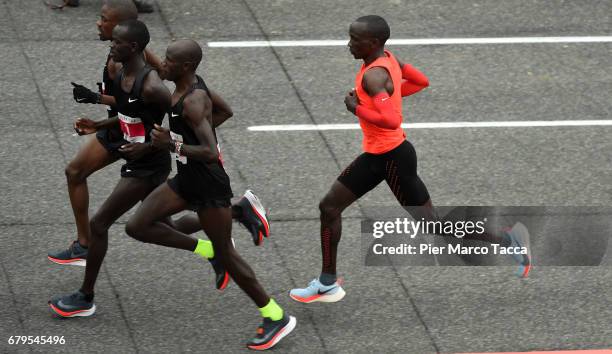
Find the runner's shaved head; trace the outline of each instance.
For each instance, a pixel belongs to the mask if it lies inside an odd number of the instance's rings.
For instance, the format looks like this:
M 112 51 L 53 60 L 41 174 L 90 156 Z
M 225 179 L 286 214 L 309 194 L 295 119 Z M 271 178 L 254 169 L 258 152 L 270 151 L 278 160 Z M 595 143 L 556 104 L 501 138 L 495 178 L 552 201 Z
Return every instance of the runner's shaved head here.
M 189 39 L 181 39 L 183 40 L 178 40 L 170 44 L 167 51 L 174 61 L 185 63 L 191 63 L 194 70 L 198 67 L 203 55 L 202 50 L 199 44 L 193 40 Z
M 355 22 L 366 23 L 367 32 L 374 38 L 378 39 L 383 46 L 390 36 L 390 28 L 388 24 L 385 19 L 379 16 L 375 15 L 369 15 L 358 18 Z
M 136 7 L 132 0 L 106 0 L 103 2 L 103 6 L 106 6 L 113 14 L 117 22 L 121 22 L 126 20 L 137 19 L 138 17 L 138 12 Z

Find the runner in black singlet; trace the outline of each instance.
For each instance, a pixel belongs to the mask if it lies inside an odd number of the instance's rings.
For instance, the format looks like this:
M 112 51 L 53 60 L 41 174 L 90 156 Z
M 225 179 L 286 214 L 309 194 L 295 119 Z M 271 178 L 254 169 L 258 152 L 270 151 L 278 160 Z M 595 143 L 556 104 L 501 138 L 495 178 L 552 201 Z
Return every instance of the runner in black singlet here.
M 162 77 L 176 83 L 176 90 L 172 96 L 172 107 L 169 112 L 170 130 L 157 125 L 152 133 L 152 142 L 154 146 L 165 151 L 171 151 L 177 162 L 178 173 L 174 178 L 156 188 L 144 201 L 126 225 L 126 233 L 140 241 L 188 250 L 207 257 L 216 256 L 234 280 L 259 307 L 264 322 L 258 329 L 257 336 L 247 343 L 248 348 L 258 350 L 269 349 L 294 329 L 296 322 L 295 318 L 286 314 L 274 300 L 270 298 L 258 282 L 252 269 L 237 253 L 231 242 L 231 218 L 230 199 L 232 195 L 229 178 L 224 169 L 211 116 L 211 100 L 205 83 L 195 72 L 202 58 L 202 51 L 198 44 L 191 40 L 181 40 L 169 45 L 161 72 Z M 212 241 L 212 245 L 193 238 L 172 228 L 160 220 L 186 209 L 191 209 L 197 212 L 203 229 Z
M 124 144 L 122 131 L 118 125 L 107 125 L 108 121 L 95 122 L 86 118 L 78 118 L 75 123 L 74 128 L 79 135 L 96 134 L 96 138 L 89 138 L 65 169 L 69 194 L 77 231 L 77 239 L 66 249 L 48 253 L 48 259 L 57 264 L 85 266 L 87 257 L 90 234 L 89 219 L 89 191 L 87 183 L 88 176 L 121 158 L 119 148 Z M 261 245 L 264 237 L 269 237 L 269 224 L 265 210 L 252 191 L 247 190 L 244 195 L 232 208 L 233 218 L 240 222 L 250 233 L 255 245 Z M 99 84 L 99 92 L 95 92 L 80 84 L 72 83 L 74 100 L 79 103 L 102 104 L 107 106 L 109 119 L 116 117 L 113 79 L 121 69 L 121 64 L 114 61 L 109 55 L 104 66 L 102 80 Z M 119 21 L 138 18 L 138 12 L 131 0 L 105 0 L 101 9 L 100 19 L 96 22 L 100 41 L 111 41 L 112 31 Z M 234 114 L 226 103 L 215 91 L 210 91 L 213 107 L 213 125 L 218 126 Z M 167 220 L 184 233 L 193 233 L 201 229 L 197 216 L 189 214 L 175 221 Z M 157 70 L 162 61 L 146 48 L 143 56 L 147 63 Z
M 171 160 L 168 152 L 154 147 L 151 143 L 150 133 L 155 124 L 160 124 L 171 103 L 170 93 L 159 77 L 156 71 L 147 66 L 143 58 L 143 51 L 149 41 L 149 34 L 145 25 L 137 20 L 127 20 L 114 27 L 111 49 L 112 60 L 123 64 L 123 68 L 114 80 L 114 94 L 117 117 L 108 119 L 101 124 L 110 127 L 119 125 L 123 134 L 122 138 L 123 142 L 117 152 L 128 161 L 122 168 L 122 175 L 116 187 L 91 220 L 91 235 L 84 282 L 80 290 L 68 295 L 53 298 L 50 302 L 51 308 L 58 314 L 65 317 L 88 316 L 95 312 L 95 306 L 93 302 L 95 282 L 108 246 L 108 229 L 117 219 L 145 197 L 160 184 L 165 181 L 170 171 Z M 217 289 L 226 286 L 229 277 L 221 262 L 216 262 L 211 254 L 210 259 L 217 274 Z M 200 240 L 204 244 L 211 244 L 210 241 Z

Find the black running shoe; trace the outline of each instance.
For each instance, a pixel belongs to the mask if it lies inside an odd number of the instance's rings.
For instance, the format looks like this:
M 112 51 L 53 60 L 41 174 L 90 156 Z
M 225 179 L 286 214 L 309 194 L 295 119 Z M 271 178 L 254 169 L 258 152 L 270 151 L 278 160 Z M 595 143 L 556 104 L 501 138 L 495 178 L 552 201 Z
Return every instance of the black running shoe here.
M 227 286 L 229 282 L 230 278 L 229 273 L 225 269 L 221 262 L 215 257 L 208 260 L 212 266 L 215 272 L 216 289 L 223 291 Z
M 72 243 L 69 248 L 61 251 L 48 253 L 48 259 L 53 262 L 58 264 L 67 265 L 86 266 L 86 260 L 88 252 L 88 249 L 81 246 L 77 240 Z
M 257 246 L 262 245 L 264 237 L 269 237 L 270 231 L 269 223 L 266 216 L 266 212 L 258 197 L 250 190 L 246 190 L 244 195 L 237 204 L 242 210 L 242 216 L 238 220 L 251 234 L 254 244 Z
M 85 295 L 80 290 L 71 294 L 60 296 L 56 296 L 49 301 L 49 305 L 54 312 L 60 316 L 65 317 L 91 316 L 95 313 L 96 307 L 93 301 L 87 301 Z
M 144 0 L 132 0 L 135 5 L 137 9 L 138 13 L 150 13 L 154 12 L 154 8 L 152 4 L 148 1 Z
M 254 350 L 263 350 L 270 349 L 286 336 L 293 331 L 297 322 L 295 317 L 284 314 L 283 318 L 277 321 L 273 321 L 268 318 L 263 318 L 263 324 L 257 328 L 257 336 L 249 341 L 247 344 L 247 348 Z

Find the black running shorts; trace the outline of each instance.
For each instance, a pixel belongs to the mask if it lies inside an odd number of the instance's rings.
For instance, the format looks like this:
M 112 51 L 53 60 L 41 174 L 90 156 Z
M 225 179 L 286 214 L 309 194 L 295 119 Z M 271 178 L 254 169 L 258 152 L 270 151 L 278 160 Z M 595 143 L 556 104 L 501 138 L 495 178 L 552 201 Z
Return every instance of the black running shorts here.
M 219 188 L 215 190 L 213 186 L 208 185 L 209 193 L 203 193 L 201 187 L 195 194 L 192 186 L 180 179 L 178 174 L 167 181 L 170 188 L 179 196 L 186 201 L 188 205 L 187 208 L 196 212 L 204 208 L 226 208 L 231 206 L 232 191 L 229 185 L 225 186 L 218 186 Z M 206 181 L 201 181 L 202 184 L 206 184 Z
M 135 160 L 127 160 L 121 169 L 121 177 L 150 178 L 154 180 L 156 185 L 163 183 L 167 178 L 171 170 L 171 160 L 169 152 L 164 150 L 160 150 L 146 155 L 139 159 Z M 96 132 L 96 137 L 103 147 L 116 159 L 124 158 L 119 149 L 122 145 L 127 144 L 120 129 L 103 129 Z
M 381 183 L 384 179 L 401 205 L 406 206 L 419 206 L 425 204 L 430 198 L 426 187 L 417 174 L 417 158 L 415 150 L 410 142 L 405 141 L 396 148 L 388 152 L 381 154 L 361 153 L 340 175 L 337 180 L 354 193 L 358 199 Z

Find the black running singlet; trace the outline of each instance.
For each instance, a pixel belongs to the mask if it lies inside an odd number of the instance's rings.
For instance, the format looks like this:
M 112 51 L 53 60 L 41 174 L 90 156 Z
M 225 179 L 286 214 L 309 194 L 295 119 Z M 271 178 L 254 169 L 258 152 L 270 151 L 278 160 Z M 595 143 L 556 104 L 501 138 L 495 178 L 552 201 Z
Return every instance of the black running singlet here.
M 120 85 L 124 75 L 124 69 L 121 69 L 114 81 L 113 93 L 116 101 L 117 114 L 123 134 L 123 138 L 126 142 L 135 143 L 142 143 L 150 141 L 150 132 L 153 128 L 154 124 L 162 124 L 163 117 L 158 114 L 158 108 L 151 104 L 146 104 L 141 96 L 143 83 L 146 77 L 153 69 L 148 66 L 144 66 L 136 75 L 132 89 L 129 93 L 124 92 Z
M 219 159 L 212 163 L 208 163 L 172 153 L 172 157 L 176 160 L 177 168 L 177 174 L 176 178 L 179 186 L 181 196 L 188 201 L 201 204 L 203 202 L 214 200 L 223 200 L 232 196 L 229 177 L 223 167 L 221 153 L 214 128 L 213 129 L 217 149 L 219 153 Z M 201 77 L 196 75 L 197 82 L 193 86 L 171 109 L 169 113 L 169 123 L 171 132 L 171 136 L 173 140 L 182 142 L 187 145 L 200 145 L 200 142 L 192 128 L 183 120 L 183 102 L 185 98 L 195 90 L 198 89 L 204 90 L 210 98 L 210 95 L 207 86 Z
M 142 89 L 143 83 L 146 77 L 153 69 L 148 66 L 144 66 L 136 75 L 132 89 L 129 93 L 124 92 L 121 86 L 121 82 L 124 75 L 124 69 L 121 70 L 115 78 L 113 85 L 113 92 L 116 102 L 117 115 L 123 135 L 122 140 L 123 144 L 132 143 L 150 143 L 150 133 L 153 128 L 154 124 L 162 125 L 163 115 L 159 113 L 159 108 L 151 103 L 145 103 L 142 94 Z M 154 150 L 154 151 L 136 160 L 130 161 L 122 170 L 122 176 L 133 176 L 137 177 L 170 170 L 171 161 L 168 151 L 164 150 Z M 136 175 L 133 173 L 137 170 L 142 170 Z M 128 174 L 132 171 L 132 175 Z

